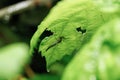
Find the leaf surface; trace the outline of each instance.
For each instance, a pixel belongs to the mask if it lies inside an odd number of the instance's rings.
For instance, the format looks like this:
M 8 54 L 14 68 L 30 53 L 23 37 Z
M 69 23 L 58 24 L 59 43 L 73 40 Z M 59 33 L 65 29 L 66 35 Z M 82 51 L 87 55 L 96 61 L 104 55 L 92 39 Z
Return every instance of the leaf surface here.
M 120 20 L 119 18 L 115 18 L 117 19 L 112 20 L 109 22 L 105 24 L 100 28 L 99 29 L 88 44 L 84 46 L 82 50 L 77 53 L 77 54 L 66 68 L 64 73 L 63 76 L 62 80 L 116 80 L 120 79 L 119 74 L 120 76 L 120 69 L 117 67 L 120 67 L 120 62 L 119 64 L 120 56 L 120 36 L 119 38 L 120 30 Z

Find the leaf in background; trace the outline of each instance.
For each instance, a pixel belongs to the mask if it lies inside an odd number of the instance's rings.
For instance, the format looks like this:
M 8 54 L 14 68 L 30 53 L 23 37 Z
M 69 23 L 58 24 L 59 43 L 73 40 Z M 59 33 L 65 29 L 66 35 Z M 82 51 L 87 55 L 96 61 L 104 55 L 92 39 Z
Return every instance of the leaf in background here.
M 120 0 L 94 0 L 95 4 L 99 7 L 101 11 L 106 12 L 110 12 L 110 13 L 114 12 L 118 12 L 120 7 Z
M 110 20 L 117 16 L 120 16 L 120 0 L 93 0 L 96 6 L 99 7 L 100 11 L 105 14 L 102 16 L 106 17 L 108 17 L 106 18 Z
M 38 74 L 40 75 L 37 74 L 32 78 L 29 80 L 60 80 L 60 77 L 56 75 L 52 75 L 44 74 Z
M 85 44 L 89 41 L 91 37 L 98 28 L 101 25 L 105 22 L 103 17 L 102 16 L 102 15 L 98 8 L 89 0 L 75 0 L 73 1 L 69 0 L 66 0 L 59 2 L 56 7 L 53 8 L 50 13 L 43 22 L 39 25 L 38 29 L 33 36 L 31 40 L 31 53 L 33 54 L 35 49 L 37 49 L 40 54 L 41 52 L 42 56 L 45 56 L 47 62 L 47 66 L 48 68 L 55 62 L 62 59 L 65 55 L 69 55 L 74 54 Z
M 28 53 L 28 49 L 29 51 L 28 45 L 24 43 L 16 43 L 12 44 L 2 48 L 0 48 L 0 79 L 12 79 L 19 75 L 25 65 L 25 64 L 29 62 L 30 55 Z
M 62 80 L 119 80 L 120 78 L 120 61 L 120 36 L 119 38 L 120 30 L 120 19 L 115 18 L 117 19 L 112 20 L 106 24 L 101 27 L 92 38 L 92 40 L 80 51 L 78 53 L 73 59 L 70 63 L 66 68 L 62 78 Z

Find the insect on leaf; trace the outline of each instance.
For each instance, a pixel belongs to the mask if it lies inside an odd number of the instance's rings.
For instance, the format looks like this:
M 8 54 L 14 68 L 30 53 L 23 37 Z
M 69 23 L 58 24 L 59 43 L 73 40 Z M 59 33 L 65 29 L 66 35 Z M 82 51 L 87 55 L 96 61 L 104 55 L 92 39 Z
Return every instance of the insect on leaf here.
M 38 26 L 38 29 L 33 36 L 31 40 L 31 51 L 32 55 L 34 53 L 34 49 L 37 49 L 40 54 L 41 52 L 42 56 L 45 56 L 47 64 L 47 68 L 48 68 L 57 61 L 61 60 L 64 56 L 69 55 L 75 54 L 80 48 L 89 41 L 91 37 L 98 28 L 101 25 L 105 22 L 103 19 L 102 15 L 98 8 L 96 7 L 92 1 L 88 0 L 73 0 L 75 1 L 68 0 L 64 0 L 60 2 L 51 10 L 51 11 L 44 21 Z M 48 34 L 52 33 L 51 35 L 47 36 L 48 33 L 45 32 L 51 32 Z

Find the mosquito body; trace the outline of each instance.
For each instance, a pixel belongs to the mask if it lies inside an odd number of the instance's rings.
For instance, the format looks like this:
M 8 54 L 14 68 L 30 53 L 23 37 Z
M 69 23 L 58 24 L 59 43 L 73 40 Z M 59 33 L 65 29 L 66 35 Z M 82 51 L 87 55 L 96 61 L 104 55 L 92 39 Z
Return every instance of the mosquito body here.
M 60 41 L 62 41 L 64 37 L 62 36 L 60 37 L 58 37 L 60 38 L 55 41 L 57 42 L 55 42 L 49 46 L 46 50 L 46 51 L 51 48 L 60 43 L 62 42 Z

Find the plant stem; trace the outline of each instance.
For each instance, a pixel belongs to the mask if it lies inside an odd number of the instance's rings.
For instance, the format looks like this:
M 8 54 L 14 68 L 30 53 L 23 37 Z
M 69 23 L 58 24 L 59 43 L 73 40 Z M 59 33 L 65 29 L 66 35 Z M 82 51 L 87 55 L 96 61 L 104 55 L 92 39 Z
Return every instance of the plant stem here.
M 2 9 L 0 9 L 0 19 L 2 19 L 9 18 L 11 15 L 22 12 L 25 10 L 27 10 L 39 5 L 42 5 L 40 6 L 45 5 L 49 7 L 50 7 L 50 5 L 52 1 L 53 0 L 25 0 L 27 1 L 23 1 L 12 5 L 4 8 Z

